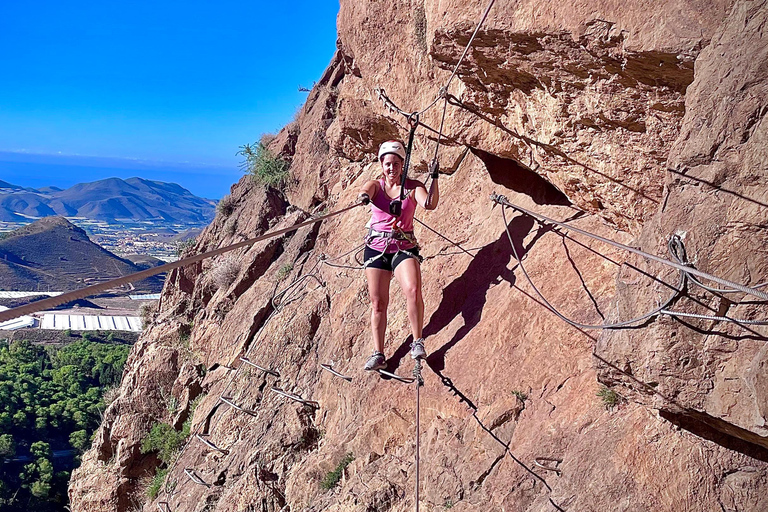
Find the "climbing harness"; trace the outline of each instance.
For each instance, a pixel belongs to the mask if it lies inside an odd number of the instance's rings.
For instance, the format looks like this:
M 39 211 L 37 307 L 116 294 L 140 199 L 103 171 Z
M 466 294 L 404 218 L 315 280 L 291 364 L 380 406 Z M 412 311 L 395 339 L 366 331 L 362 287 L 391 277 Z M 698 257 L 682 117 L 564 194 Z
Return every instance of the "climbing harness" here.
M 413 231 L 403 231 L 398 229 L 391 231 L 380 231 L 370 228 L 366 237 L 366 242 L 369 242 L 377 238 L 390 239 L 397 241 L 404 241 L 416 244 L 418 244 Z

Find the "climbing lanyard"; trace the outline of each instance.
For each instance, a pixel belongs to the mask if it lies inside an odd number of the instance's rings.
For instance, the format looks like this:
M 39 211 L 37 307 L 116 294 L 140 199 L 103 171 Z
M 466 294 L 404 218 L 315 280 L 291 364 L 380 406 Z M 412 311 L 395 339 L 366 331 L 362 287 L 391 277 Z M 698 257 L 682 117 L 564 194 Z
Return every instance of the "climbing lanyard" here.
M 401 187 L 399 199 L 391 201 L 389 205 L 389 213 L 394 216 L 398 217 L 402 212 L 402 204 L 405 198 L 405 188 L 408 170 L 410 163 L 412 148 L 415 132 L 419 124 L 419 114 L 415 112 L 408 117 L 408 123 L 411 128 L 409 133 L 408 142 L 406 150 L 406 154 L 401 177 Z

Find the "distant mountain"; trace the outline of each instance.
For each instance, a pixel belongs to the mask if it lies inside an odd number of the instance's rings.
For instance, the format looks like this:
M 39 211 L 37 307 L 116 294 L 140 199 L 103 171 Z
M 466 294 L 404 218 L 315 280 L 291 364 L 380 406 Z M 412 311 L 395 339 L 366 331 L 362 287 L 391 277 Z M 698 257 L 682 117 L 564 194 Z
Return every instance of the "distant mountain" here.
M 77 184 L 65 190 L 54 187 L 45 187 L 38 189 L 23 188 L 0 180 L 0 220 L 13 221 L 20 215 L 36 217 L 59 216 L 74 216 L 111 222 L 121 219 L 140 221 L 162 220 L 168 222 L 207 224 L 215 215 L 215 201 L 198 197 L 177 184 L 134 178 L 126 179 L 110 178 L 93 182 Z
M 47 217 L 7 234 L 0 242 L 0 289 L 30 291 L 39 290 L 64 291 L 77 289 L 139 271 L 150 266 L 145 264 L 140 266 L 117 256 L 91 241 L 84 230 L 75 226 L 62 217 Z M 156 292 L 162 289 L 163 279 L 156 276 L 135 284 L 136 290 Z

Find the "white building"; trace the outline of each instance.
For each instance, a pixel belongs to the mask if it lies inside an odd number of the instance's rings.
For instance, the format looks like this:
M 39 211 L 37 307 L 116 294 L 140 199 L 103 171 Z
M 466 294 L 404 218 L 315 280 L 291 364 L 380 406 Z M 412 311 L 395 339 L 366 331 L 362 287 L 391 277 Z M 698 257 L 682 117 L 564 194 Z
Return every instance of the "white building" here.
M 25 328 L 30 328 L 35 327 L 36 321 L 33 317 L 29 316 L 22 316 L 20 317 L 3 322 L 0 323 L 0 330 L 15 330 Z M 4 311 L 9 308 L 0 305 L 0 311 Z
M 140 332 L 142 329 L 142 322 L 140 317 L 130 316 L 109 316 L 79 315 L 46 313 L 43 317 L 41 329 L 84 331 L 93 331 L 97 330 L 108 331 L 114 330 Z

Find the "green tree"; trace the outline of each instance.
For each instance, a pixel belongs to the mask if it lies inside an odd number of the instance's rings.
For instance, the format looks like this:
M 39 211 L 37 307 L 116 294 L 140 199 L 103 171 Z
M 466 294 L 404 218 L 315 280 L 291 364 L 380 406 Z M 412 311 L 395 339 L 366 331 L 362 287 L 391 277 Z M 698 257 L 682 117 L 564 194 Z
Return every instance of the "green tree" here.
M 36 457 L 41 458 L 49 458 L 52 456 L 52 452 L 49 443 L 42 441 L 36 441 L 31 444 L 30 449 L 31 454 Z
M 0 457 L 5 458 L 10 458 L 16 455 L 16 448 L 14 439 L 12 435 L 8 434 L 2 434 L 0 437 Z
M 32 495 L 40 499 L 48 497 L 51 490 L 51 486 L 50 483 L 38 480 L 32 483 L 30 489 Z
M 91 442 L 88 434 L 86 430 L 82 429 L 71 433 L 69 437 L 69 441 L 71 446 L 76 450 L 82 453 L 90 447 Z

